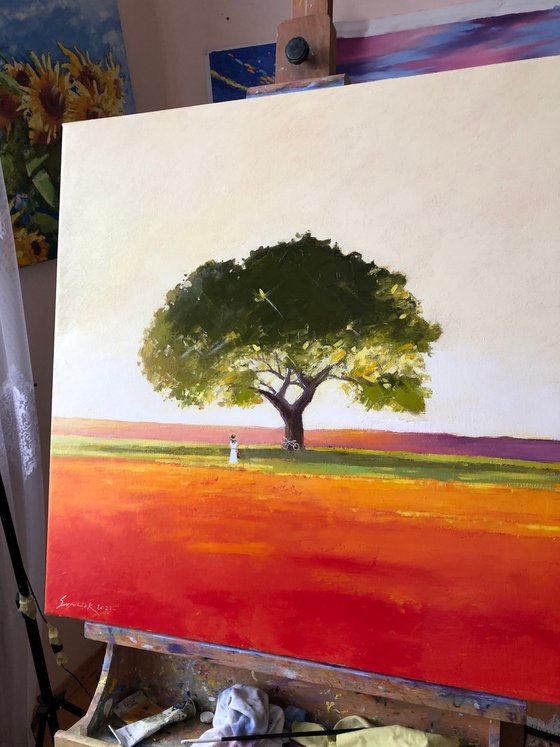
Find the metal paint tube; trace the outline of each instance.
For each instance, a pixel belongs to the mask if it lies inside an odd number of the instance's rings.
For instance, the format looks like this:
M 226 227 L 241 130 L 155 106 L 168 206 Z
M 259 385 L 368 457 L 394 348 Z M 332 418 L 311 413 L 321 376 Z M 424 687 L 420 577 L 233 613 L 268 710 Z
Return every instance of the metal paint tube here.
M 151 735 L 163 727 L 170 724 L 191 718 L 196 715 L 196 708 L 194 703 L 190 698 L 169 708 L 160 713 L 130 724 L 118 729 L 109 726 L 110 730 L 122 747 L 132 747 L 147 737 Z

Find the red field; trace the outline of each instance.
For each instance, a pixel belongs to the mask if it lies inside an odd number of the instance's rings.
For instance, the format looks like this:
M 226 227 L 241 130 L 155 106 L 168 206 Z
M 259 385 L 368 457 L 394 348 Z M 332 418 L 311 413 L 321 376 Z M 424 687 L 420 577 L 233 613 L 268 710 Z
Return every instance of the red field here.
M 525 698 L 560 702 L 560 665 L 558 659 L 560 564 L 560 495 L 557 491 L 437 482 L 274 474 L 215 468 L 207 469 L 121 459 L 59 457 L 52 460 L 47 603 L 49 612 L 193 638 Z

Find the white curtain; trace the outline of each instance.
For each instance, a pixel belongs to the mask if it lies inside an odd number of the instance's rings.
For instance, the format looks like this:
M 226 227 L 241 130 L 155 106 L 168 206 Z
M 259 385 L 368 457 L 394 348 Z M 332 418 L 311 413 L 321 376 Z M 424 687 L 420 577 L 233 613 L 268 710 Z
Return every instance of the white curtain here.
M 35 399 L 19 277 L 10 218 L 3 177 L 0 169 L 0 470 L 6 489 L 25 567 L 30 581 L 39 600 L 43 599 L 45 540 L 45 511 Z M 26 634 L 25 624 L 16 606 L 17 588 L 3 533 L 0 528 L 0 747 L 25 747 L 34 743 L 31 736 L 30 723 L 36 702 L 37 685 Z

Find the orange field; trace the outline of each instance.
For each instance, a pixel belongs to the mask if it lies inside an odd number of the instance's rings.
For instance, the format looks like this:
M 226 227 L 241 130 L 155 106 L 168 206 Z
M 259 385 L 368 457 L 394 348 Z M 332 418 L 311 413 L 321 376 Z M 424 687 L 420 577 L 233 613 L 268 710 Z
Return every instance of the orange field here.
M 560 565 L 560 494 L 556 491 L 439 482 L 269 474 L 241 469 L 203 468 L 129 460 L 54 456 L 52 461 L 47 600 L 48 612 L 225 644 L 520 697 L 560 702 L 560 667 L 558 656 Z

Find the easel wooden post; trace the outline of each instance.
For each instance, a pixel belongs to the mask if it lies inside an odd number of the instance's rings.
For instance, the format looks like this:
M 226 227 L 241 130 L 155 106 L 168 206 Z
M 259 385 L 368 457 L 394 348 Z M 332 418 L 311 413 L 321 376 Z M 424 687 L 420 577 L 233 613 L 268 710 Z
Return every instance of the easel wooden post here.
M 284 83 L 296 80 L 318 78 L 333 75 L 335 71 L 336 32 L 332 20 L 332 0 L 293 0 L 293 18 L 282 23 L 277 29 L 276 68 L 275 83 Z M 306 41 L 309 49 L 308 54 L 302 62 L 294 64 L 289 61 L 285 51 L 291 39 L 301 39 Z
M 249 88 L 246 96 L 249 98 L 298 90 L 339 86 L 347 83 L 347 76 L 343 74 L 336 75 L 336 31 L 332 21 L 333 0 L 293 0 L 292 5 L 293 17 L 279 25 L 277 30 L 275 83 L 267 85 Z
M 459 738 L 462 744 L 496 747 L 523 747 L 526 701 L 285 657 L 88 622 L 85 626 L 85 638 L 107 643 L 107 649 L 101 677 L 87 715 L 68 731 L 57 733 L 55 747 L 103 747 L 107 742 L 107 724 L 113 705 L 122 697 L 140 688 L 155 700 L 167 705 L 171 692 L 178 702 L 189 692 L 203 709 L 211 709 L 220 690 L 236 682 L 257 686 L 268 692 L 276 703 L 297 705 L 310 711 L 316 720 L 332 727 L 342 713 L 354 713 L 373 717 L 378 725 L 397 724 Z M 293 0 L 293 18 L 279 25 L 276 57 L 277 75 L 275 84 L 249 89 L 248 97 L 343 85 L 347 82 L 345 75 L 335 75 L 335 34 L 332 22 L 332 0 Z M 197 736 L 208 727 L 196 722 L 175 725 L 172 735 L 161 731 L 152 738 L 156 745 L 175 745 L 183 738 Z M 291 63 L 286 58 L 286 45 L 292 39 L 300 39 L 291 50 L 301 62 Z

